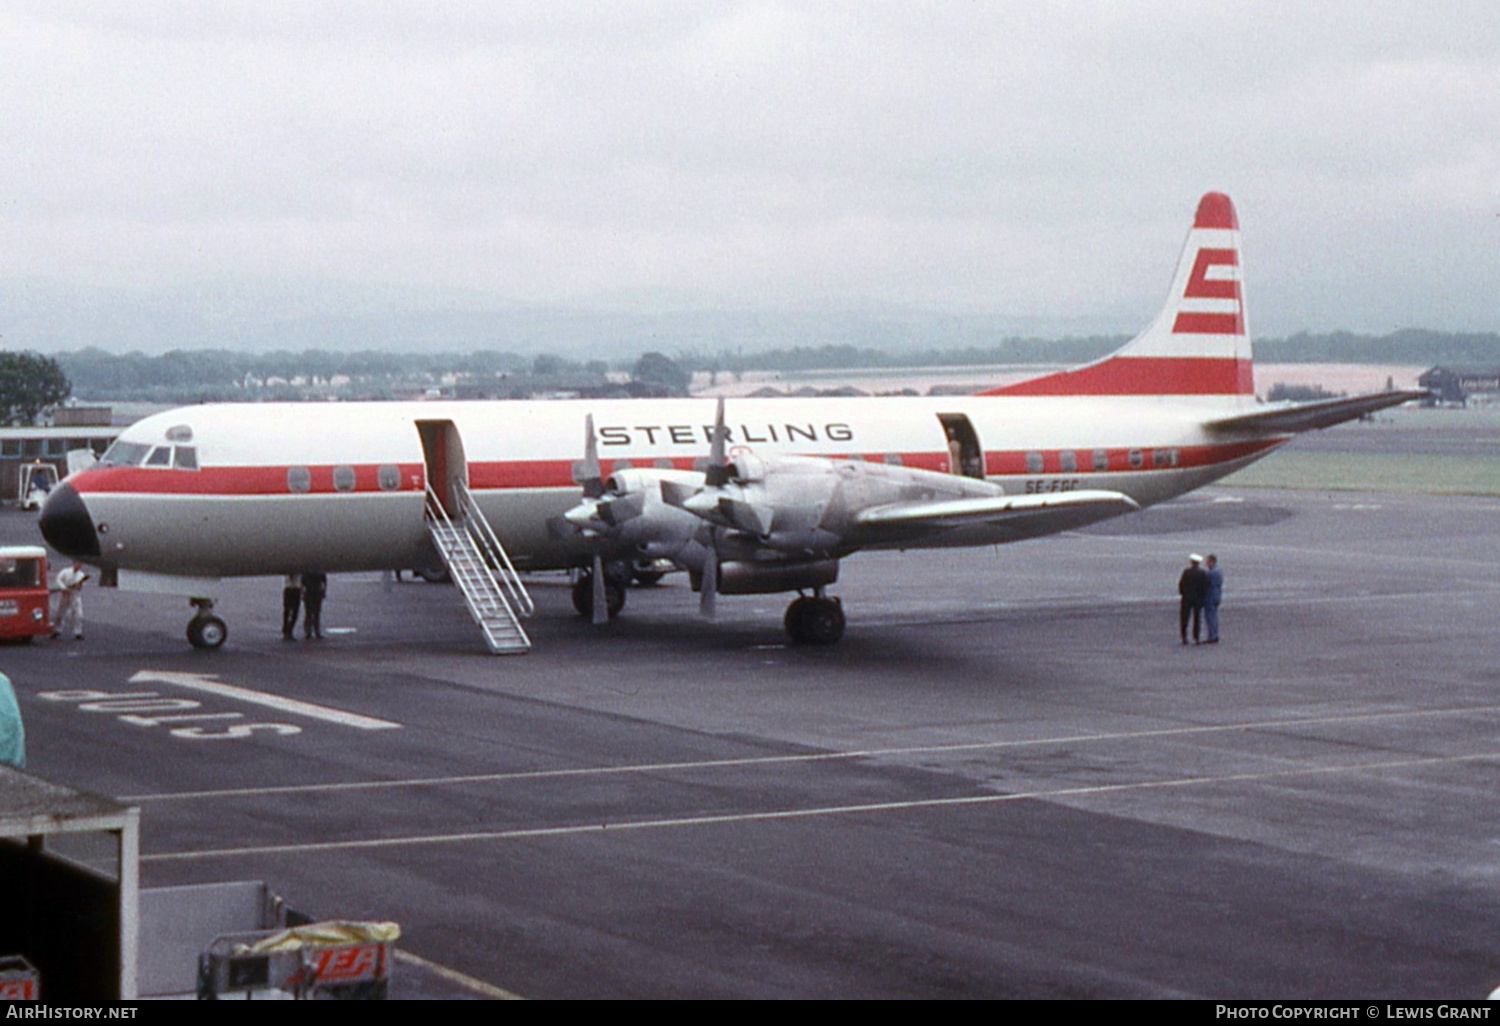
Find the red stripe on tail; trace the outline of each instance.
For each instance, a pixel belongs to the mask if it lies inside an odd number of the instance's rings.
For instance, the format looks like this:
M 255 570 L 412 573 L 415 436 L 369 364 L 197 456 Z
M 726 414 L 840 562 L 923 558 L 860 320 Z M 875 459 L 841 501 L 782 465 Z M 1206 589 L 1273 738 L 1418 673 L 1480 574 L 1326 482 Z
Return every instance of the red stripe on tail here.
M 1206 395 L 1247 395 L 1254 393 L 1252 361 L 1239 359 L 1182 357 L 1140 357 L 1116 356 L 1095 364 L 983 391 L 981 395 L 1035 396 Z

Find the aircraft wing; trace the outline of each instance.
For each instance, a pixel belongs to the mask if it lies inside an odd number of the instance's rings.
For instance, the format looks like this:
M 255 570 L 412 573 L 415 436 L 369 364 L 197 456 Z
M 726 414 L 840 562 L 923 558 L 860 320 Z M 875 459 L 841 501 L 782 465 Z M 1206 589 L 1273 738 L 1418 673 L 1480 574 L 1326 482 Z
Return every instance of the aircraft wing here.
M 1271 435 L 1295 433 L 1324 428 L 1382 409 L 1430 395 L 1426 390 L 1389 390 L 1376 393 L 1304 403 L 1280 404 L 1254 411 L 1208 422 L 1205 426 L 1210 431 L 1230 433 L 1250 433 Z
M 894 503 L 857 512 L 845 541 L 856 546 L 914 547 L 1001 543 L 1082 527 L 1096 521 L 1140 509 L 1139 504 L 1121 492 L 1103 490 L 1082 490 L 1033 495 L 975 497 L 938 501 Z

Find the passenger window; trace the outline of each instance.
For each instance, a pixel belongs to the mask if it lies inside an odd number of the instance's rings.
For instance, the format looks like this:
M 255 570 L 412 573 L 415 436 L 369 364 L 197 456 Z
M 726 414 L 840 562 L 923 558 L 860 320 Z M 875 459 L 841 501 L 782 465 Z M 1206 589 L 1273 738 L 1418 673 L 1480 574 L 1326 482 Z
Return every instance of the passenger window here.
M 1107 451 L 1103 449 L 1095 449 L 1092 454 L 1092 461 L 1093 469 L 1097 472 L 1107 471 L 1109 464 Z
M 287 483 L 289 491 L 299 493 L 310 492 L 311 480 L 310 470 L 305 467 L 289 467 L 287 473 Z
M 334 467 L 333 474 L 333 486 L 338 491 L 346 492 L 355 490 L 356 477 L 354 468 L 347 466 Z
M 378 485 L 381 490 L 398 490 L 401 482 L 401 473 L 399 467 L 392 465 L 382 465 L 377 470 Z
M 1027 452 L 1025 456 L 1026 471 L 1029 473 L 1042 473 L 1044 469 L 1044 460 L 1042 452 Z
M 884 458 L 884 462 L 889 465 L 899 466 L 903 464 L 903 460 L 900 453 L 887 453 Z
M 1075 473 L 1077 470 L 1077 462 L 1076 453 L 1072 451 L 1064 451 L 1060 453 L 1060 468 L 1063 473 Z
M 145 465 L 150 466 L 170 466 L 171 460 L 171 447 L 163 446 L 153 449 L 148 458 Z
M 179 469 L 198 470 L 198 464 L 195 446 L 175 446 L 174 455 L 174 467 Z
M 1142 450 L 1138 449 L 1131 449 L 1128 454 L 1129 462 L 1132 469 L 1141 469 L 1144 465 L 1144 456 Z

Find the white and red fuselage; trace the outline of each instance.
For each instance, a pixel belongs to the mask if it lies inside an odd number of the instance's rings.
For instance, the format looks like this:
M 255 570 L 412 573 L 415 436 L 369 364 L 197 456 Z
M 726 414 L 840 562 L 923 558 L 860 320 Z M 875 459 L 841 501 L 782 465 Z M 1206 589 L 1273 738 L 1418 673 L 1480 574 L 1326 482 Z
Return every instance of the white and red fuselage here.
M 571 469 L 581 453 L 585 416 L 593 415 L 604 475 L 623 466 L 701 469 L 715 420 L 714 400 L 668 400 L 212 405 L 175 410 L 143 420 L 122 434 L 119 442 L 156 452 L 157 465 L 97 465 L 65 482 L 83 504 L 98 547 L 92 552 L 86 535 L 68 552 L 109 565 L 154 573 L 206 577 L 405 568 L 433 562 L 424 514 L 427 482 L 448 474 L 460 474 L 520 568 L 561 568 L 588 560 L 581 539 L 553 537 L 547 525 L 580 499 Z M 1224 439 L 1205 432 L 1203 422 L 1244 408 L 1238 397 L 1206 397 L 1192 403 L 1130 397 L 1098 397 L 1064 402 L 1046 397 L 983 396 L 958 398 L 738 399 L 725 404 L 730 449 L 844 458 L 950 473 L 952 454 L 944 421 L 965 417 L 982 452 L 983 476 L 1017 495 L 1099 489 L 1122 492 L 1143 507 L 1200 487 L 1262 456 L 1285 438 Z M 422 425 L 443 425 L 462 448 L 435 458 L 420 434 Z
M 713 399 L 204 405 L 158 414 L 130 427 L 102 463 L 73 475 L 52 493 L 41 519 L 44 535 L 63 553 L 124 571 L 197 578 L 403 568 L 433 563 L 425 512 L 427 484 L 463 480 L 519 568 L 543 569 L 585 564 L 590 551 L 588 539 L 549 527 L 581 499 L 575 464 L 592 436 L 602 477 L 623 466 L 684 472 L 700 469 L 710 450 L 717 413 Z M 839 558 L 858 547 L 921 547 L 989 543 L 1024 536 L 983 526 L 1008 496 L 1088 494 L 1079 507 L 1116 492 L 1110 515 L 1178 496 L 1242 468 L 1305 428 L 1325 426 L 1410 396 L 1337 401 L 1303 422 L 1255 402 L 1235 211 L 1227 196 L 1209 192 L 1199 204 L 1166 304 L 1155 321 L 1123 349 L 1095 363 L 963 398 L 729 399 L 723 412 L 730 452 L 824 458 L 849 480 L 904 477 L 907 494 L 926 489 L 933 502 L 931 518 L 919 502 L 906 502 L 904 534 L 849 531 L 862 542 L 807 556 Z M 978 511 L 961 531 L 948 530 L 942 489 L 916 473 L 876 471 L 876 466 L 986 479 Z M 1078 522 L 1033 511 L 1032 535 Z M 793 487 L 806 464 L 777 472 Z M 890 511 L 844 510 L 876 520 Z

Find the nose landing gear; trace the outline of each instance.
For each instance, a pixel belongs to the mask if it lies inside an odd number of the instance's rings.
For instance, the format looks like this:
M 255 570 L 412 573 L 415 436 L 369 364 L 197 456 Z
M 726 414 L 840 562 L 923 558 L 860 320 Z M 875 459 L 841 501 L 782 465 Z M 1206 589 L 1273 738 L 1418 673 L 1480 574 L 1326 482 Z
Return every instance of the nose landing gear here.
M 222 646 L 227 638 L 227 625 L 222 619 L 212 614 L 214 603 L 211 599 L 190 599 L 190 603 L 197 609 L 197 613 L 189 623 L 186 632 L 188 640 L 193 647 L 201 649 L 216 649 Z

